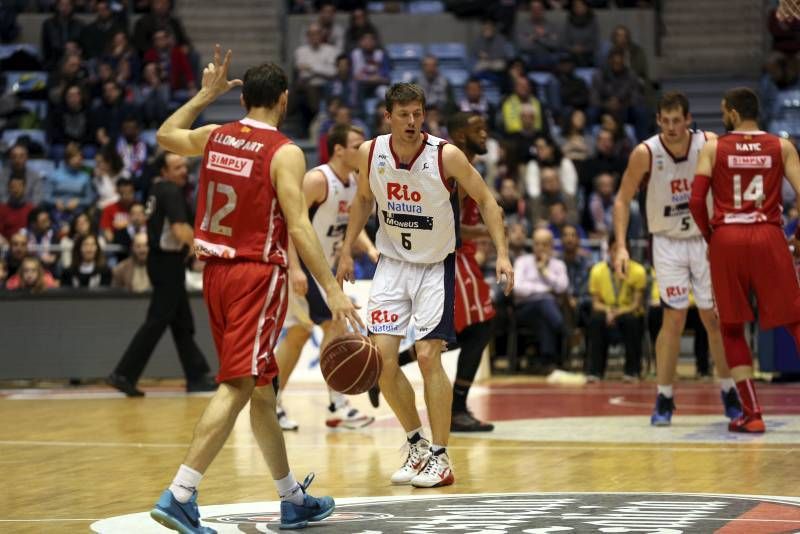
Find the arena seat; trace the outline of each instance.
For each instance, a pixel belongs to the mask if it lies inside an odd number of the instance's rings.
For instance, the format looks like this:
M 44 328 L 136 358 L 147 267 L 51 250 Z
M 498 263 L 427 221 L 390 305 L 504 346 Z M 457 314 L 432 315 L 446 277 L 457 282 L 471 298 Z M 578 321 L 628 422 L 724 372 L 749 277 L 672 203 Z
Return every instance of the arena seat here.
M 419 69 L 424 49 L 422 45 L 418 43 L 390 43 L 385 46 L 387 52 L 395 68 L 406 67 L 411 67 Z
M 467 68 L 469 64 L 469 57 L 465 44 L 458 42 L 441 42 L 439 43 L 432 43 L 428 45 L 427 52 L 438 59 L 440 68 L 454 67 L 459 68 Z
M 446 10 L 443 2 L 436 0 L 416 0 L 418 1 L 413 1 L 408 4 L 408 12 L 412 14 L 431 14 L 442 13 Z

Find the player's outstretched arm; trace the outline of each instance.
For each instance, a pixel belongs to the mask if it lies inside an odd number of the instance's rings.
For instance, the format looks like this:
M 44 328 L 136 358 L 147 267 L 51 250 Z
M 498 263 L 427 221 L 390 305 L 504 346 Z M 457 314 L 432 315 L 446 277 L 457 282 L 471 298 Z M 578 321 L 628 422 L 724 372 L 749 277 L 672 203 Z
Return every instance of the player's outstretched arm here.
M 323 253 L 321 245 L 308 217 L 308 211 L 302 186 L 302 180 L 305 170 L 305 158 L 301 149 L 293 144 L 287 144 L 277 150 L 271 164 L 271 177 L 277 192 L 278 200 L 286 220 L 289 233 L 299 256 L 326 293 L 328 304 L 334 320 L 348 320 L 356 331 L 364 326 L 352 302 L 342 291 L 333 276 Z
M 714 139 L 708 141 L 703 147 L 699 155 L 691 192 L 689 203 L 689 208 L 692 215 L 706 242 L 710 242 L 711 232 L 711 228 L 706 200 L 711 184 L 711 179 L 717 145 L 717 141 Z
M 462 151 L 453 145 L 448 144 L 443 147 L 442 160 L 445 174 L 448 178 L 452 176 L 468 195 L 475 200 L 496 249 L 497 253 L 496 269 L 497 273 L 497 280 L 505 283 L 504 294 L 510 295 L 514 285 L 514 271 L 508 255 L 508 249 L 502 211 L 494 197 L 479 173 L 470 163 Z
M 352 254 L 353 247 L 362 232 L 371 213 L 374 199 L 369 182 L 369 151 L 374 140 L 362 143 L 359 149 L 358 160 L 357 193 L 350 206 L 348 225 L 340 253 L 337 269 L 336 279 L 340 285 L 346 280 L 354 282 L 354 266 Z
M 186 103 L 174 112 L 160 127 L 156 137 L 160 146 L 167 150 L 187 157 L 201 155 L 210 134 L 219 126 L 212 124 L 192 130 L 191 126 L 203 110 L 220 96 L 232 88 L 243 84 L 239 79 L 227 80 L 232 51 L 228 50 L 221 64 L 221 46 L 216 45 L 214 55 L 214 61 L 204 68 L 201 89 Z
M 613 209 L 613 221 L 615 235 L 622 238 L 617 239 L 617 252 L 613 268 L 618 276 L 626 276 L 628 268 L 629 255 L 624 238 L 627 234 L 630 215 L 630 205 L 644 178 L 650 168 L 650 152 L 645 144 L 640 143 L 632 152 L 622 178 L 619 189 L 615 197 Z

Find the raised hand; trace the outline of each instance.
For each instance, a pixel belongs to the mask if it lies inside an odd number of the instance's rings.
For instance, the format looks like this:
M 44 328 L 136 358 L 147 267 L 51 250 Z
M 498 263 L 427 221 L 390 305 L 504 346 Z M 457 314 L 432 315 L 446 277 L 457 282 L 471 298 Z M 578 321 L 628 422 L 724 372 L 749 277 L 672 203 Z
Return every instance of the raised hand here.
M 203 70 L 202 83 L 202 89 L 212 93 L 213 97 L 218 97 L 233 88 L 243 84 L 241 79 L 228 80 L 228 71 L 232 55 L 230 48 L 226 53 L 223 61 L 220 64 L 221 56 L 221 46 L 216 44 L 214 54 L 214 61 L 208 64 Z

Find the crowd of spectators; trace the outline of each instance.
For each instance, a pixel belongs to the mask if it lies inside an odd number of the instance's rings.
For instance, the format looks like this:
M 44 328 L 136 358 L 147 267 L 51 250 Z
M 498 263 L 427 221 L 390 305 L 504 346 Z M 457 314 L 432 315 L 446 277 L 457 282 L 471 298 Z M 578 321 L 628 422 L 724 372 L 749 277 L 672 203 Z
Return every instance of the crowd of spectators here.
M 139 293 L 150 288 L 146 267 L 147 249 L 145 202 L 150 185 L 161 171 L 152 167 L 157 148 L 141 137 L 144 130 L 156 128 L 167 116 L 198 89 L 198 58 L 180 20 L 173 15 L 171 0 L 41 0 L 33 6 L 52 13 L 41 25 L 40 57 L 27 59 L 40 61 L 40 69 L 47 72 L 45 86 L 13 96 L 5 92 L 6 103 L 19 104 L 20 96 L 40 103 L 45 111 L 24 124 L 5 121 L 0 128 L 37 127 L 44 132 L 44 141 L 24 135 L 3 150 L 5 157 L 0 171 L 0 251 L 0 288 L 37 293 L 53 287 L 92 288 L 115 286 Z M 4 15 L 15 15 L 15 8 L 26 7 L 12 2 Z

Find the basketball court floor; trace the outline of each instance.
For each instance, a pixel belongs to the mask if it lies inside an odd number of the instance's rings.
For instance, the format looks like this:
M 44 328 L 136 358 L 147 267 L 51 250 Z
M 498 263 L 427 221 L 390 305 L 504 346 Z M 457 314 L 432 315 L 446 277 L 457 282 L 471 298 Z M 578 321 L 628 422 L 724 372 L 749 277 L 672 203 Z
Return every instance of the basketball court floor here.
M 473 389 L 470 402 L 477 416 L 496 422 L 494 433 L 454 435 L 449 448 L 457 484 L 437 490 L 390 486 L 389 475 L 403 462 L 403 433 L 383 402 L 373 425 L 359 431 L 329 430 L 323 425 L 327 394 L 321 385 L 292 384 L 283 402 L 301 429 L 285 434 L 293 472 L 300 478 L 315 471 L 312 494 L 331 494 L 338 501 L 337 513 L 308 532 L 361 534 L 457 532 L 483 534 L 522 533 L 777 533 L 800 532 L 800 385 L 762 385 L 761 398 L 767 414 L 768 432 L 762 436 L 728 434 L 716 386 L 710 383 L 685 382 L 676 389 L 677 411 L 670 429 L 649 426 L 653 384 L 600 383 L 579 387 L 551 386 L 532 379 L 495 378 Z M 127 399 L 102 385 L 73 388 L 4 389 L 0 394 L 0 459 L 3 477 L 0 492 L 0 532 L 18 533 L 168 533 L 146 514 L 171 479 L 184 454 L 194 426 L 209 397 L 184 395 L 178 382 L 145 386 L 145 399 Z M 223 533 L 277 532 L 276 493 L 243 413 L 229 441 L 206 475 L 199 492 L 204 523 Z M 360 409 L 372 410 L 364 395 L 353 400 Z M 422 390 L 417 386 L 418 404 L 422 405 Z

